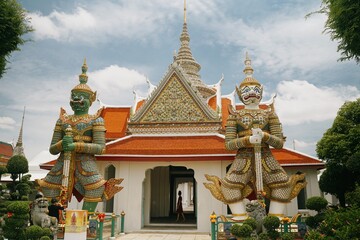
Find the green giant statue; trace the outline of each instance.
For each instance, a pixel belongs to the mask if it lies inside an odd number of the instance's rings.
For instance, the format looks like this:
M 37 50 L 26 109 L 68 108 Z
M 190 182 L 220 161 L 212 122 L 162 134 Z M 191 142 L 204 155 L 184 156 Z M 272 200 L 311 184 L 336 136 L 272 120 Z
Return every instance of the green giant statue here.
M 70 200 L 72 195 L 76 197 L 78 201 L 84 200 L 83 210 L 94 211 L 98 202 L 110 199 L 123 188 L 116 185 L 121 183 L 122 179 L 116 179 L 104 180 L 97 168 L 95 154 L 102 154 L 105 150 L 105 131 L 104 120 L 101 116 L 102 109 L 99 109 L 96 114 L 92 115 L 88 113 L 90 107 L 96 98 L 96 92 L 93 92 L 87 84 L 88 76 L 86 75 L 87 69 L 86 60 L 82 67 L 82 74 L 78 76 L 80 83 L 71 90 L 70 105 L 75 114 L 69 115 L 61 108 L 60 115 L 55 127 L 50 147 L 50 153 L 55 155 L 61 153 L 55 164 L 45 178 L 36 180 L 39 186 L 39 190 L 43 192 L 44 196 L 48 198 L 57 198 L 60 202 L 66 206 Z

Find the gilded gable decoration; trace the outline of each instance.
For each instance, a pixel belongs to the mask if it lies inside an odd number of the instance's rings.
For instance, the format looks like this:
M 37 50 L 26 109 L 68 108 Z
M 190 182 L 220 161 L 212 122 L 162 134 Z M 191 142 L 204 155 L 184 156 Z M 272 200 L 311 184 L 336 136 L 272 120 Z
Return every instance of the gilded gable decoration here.
M 199 92 L 191 86 L 191 82 L 183 72 L 184 70 L 176 62 L 170 65 L 169 70 L 157 88 L 153 91 L 151 95 L 141 107 L 131 118 L 128 126 L 128 130 L 130 134 L 139 133 L 155 133 L 178 132 L 217 132 L 221 127 L 221 120 L 217 113 L 207 105 Z

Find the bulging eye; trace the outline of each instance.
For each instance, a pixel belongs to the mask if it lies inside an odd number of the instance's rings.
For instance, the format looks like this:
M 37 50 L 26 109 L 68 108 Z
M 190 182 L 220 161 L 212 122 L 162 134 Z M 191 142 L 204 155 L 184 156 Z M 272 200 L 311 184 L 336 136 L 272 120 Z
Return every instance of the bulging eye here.
M 243 88 L 242 92 L 245 93 L 249 92 L 250 90 L 251 89 L 247 86 Z

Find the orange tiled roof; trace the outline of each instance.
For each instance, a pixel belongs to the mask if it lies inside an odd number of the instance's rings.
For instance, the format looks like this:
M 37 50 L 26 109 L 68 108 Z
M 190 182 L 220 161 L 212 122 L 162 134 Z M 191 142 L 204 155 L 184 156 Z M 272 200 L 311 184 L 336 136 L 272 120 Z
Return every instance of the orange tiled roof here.
M 12 156 L 13 152 L 13 148 L 11 144 L 2 142 L 0 140 L 0 156 L 6 157 L 10 158 Z
M 225 128 L 227 119 L 229 115 L 229 111 L 228 108 L 231 104 L 231 100 L 227 98 L 223 98 L 221 99 L 222 105 L 222 126 L 224 130 Z
M 136 111 L 140 109 L 140 108 L 145 102 L 145 100 L 143 100 L 139 101 L 136 105 Z
M 211 136 L 179 136 L 175 137 L 163 136 L 154 137 L 142 136 L 133 136 L 107 145 L 106 154 L 96 156 L 98 161 L 157 161 L 204 161 L 233 160 L 235 156 L 235 151 L 227 151 L 224 146 L 224 139 L 218 136 L 215 135 Z M 317 159 L 285 148 L 281 149 L 273 149 L 272 147 L 271 151 L 282 167 L 296 167 L 303 166 L 320 168 L 324 168 L 324 163 Z M 50 170 L 57 160 L 54 160 L 40 165 L 40 168 Z
M 307 155 L 302 154 L 298 152 L 285 148 L 281 149 L 271 149 L 273 155 L 278 161 L 281 165 L 306 165 L 317 164 L 322 166 L 326 165 L 323 162 L 317 159 Z
M 226 151 L 224 147 L 224 139 L 218 136 L 215 135 L 211 136 L 131 136 L 121 141 L 106 145 L 106 154 L 125 154 L 148 155 L 173 155 L 196 154 L 229 154 L 230 152 Z
M 216 95 L 212 97 L 211 97 L 208 102 L 208 104 L 210 107 L 211 108 L 216 111 L 217 106 L 216 103 L 217 98 Z
M 127 122 L 130 116 L 130 107 L 105 107 L 102 113 L 102 117 L 104 118 L 106 131 L 106 139 L 116 139 L 125 136 L 126 129 L 127 125 Z
M 230 160 L 234 158 L 236 151 L 229 151 L 225 149 L 224 140 L 223 138 L 217 135 L 212 135 L 210 136 L 131 136 L 122 140 L 107 145 L 106 150 L 106 155 L 175 155 L 221 155 L 228 156 Z M 271 150 L 274 156 L 279 162 L 282 165 L 310 165 L 323 166 L 324 164 L 318 159 L 285 148 L 281 149 L 272 149 Z M 214 160 L 220 160 L 215 158 L 214 158 Z

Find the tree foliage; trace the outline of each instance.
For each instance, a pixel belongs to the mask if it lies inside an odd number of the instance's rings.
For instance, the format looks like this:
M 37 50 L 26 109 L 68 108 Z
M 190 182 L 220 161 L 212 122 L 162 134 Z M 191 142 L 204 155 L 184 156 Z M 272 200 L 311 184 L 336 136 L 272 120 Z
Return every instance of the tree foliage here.
M 27 159 L 23 156 L 19 155 L 14 155 L 16 156 L 11 157 L 8 162 L 7 165 L 8 172 L 12 174 L 21 174 L 26 173 L 29 171 Z
M 358 64 L 360 61 L 360 0 L 322 0 L 322 4 L 320 10 L 314 13 L 319 13 L 326 14 L 328 18 L 325 24 L 325 28 L 324 32 L 329 33 L 332 40 L 338 41 L 338 50 L 341 54 L 341 58 L 339 60 L 341 61 L 354 59 Z
M 328 204 L 327 200 L 325 198 L 317 196 L 313 196 L 315 197 L 310 197 L 306 202 L 306 208 L 308 209 L 317 211 L 318 213 L 326 209 L 326 208 Z
M 19 46 L 27 42 L 21 37 L 25 34 L 33 30 L 29 24 L 29 20 L 24 9 L 22 7 L 16 0 L 1 0 L 0 3 L 0 78 L 1 78 L 6 69 L 6 65 L 8 61 L 8 58 L 13 51 L 19 50 Z
M 358 175 L 360 172 L 360 157 L 360 98 L 352 102 L 347 102 L 340 108 L 331 128 L 328 129 L 324 134 L 322 138 L 317 144 L 317 153 L 320 159 L 326 160 L 326 169 L 319 180 L 320 189 L 324 192 L 332 194 L 338 197 L 342 206 L 345 206 L 345 193 L 354 190 L 356 184 L 360 179 Z

